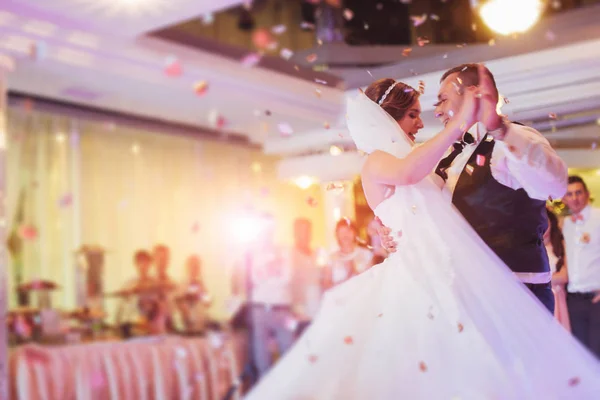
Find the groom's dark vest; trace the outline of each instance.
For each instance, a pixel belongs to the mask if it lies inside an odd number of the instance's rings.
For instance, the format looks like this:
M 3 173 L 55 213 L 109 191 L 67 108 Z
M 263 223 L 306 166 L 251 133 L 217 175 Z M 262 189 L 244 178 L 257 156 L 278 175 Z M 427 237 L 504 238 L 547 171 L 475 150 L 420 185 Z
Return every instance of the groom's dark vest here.
M 545 201 L 530 198 L 524 189 L 515 190 L 501 184 L 492 175 L 490 163 L 495 141 L 484 138 L 473 153 L 458 179 L 452 198 L 452 202 L 483 240 L 514 272 L 527 273 L 549 272 L 549 261 L 542 237 L 548 226 L 548 222 Z

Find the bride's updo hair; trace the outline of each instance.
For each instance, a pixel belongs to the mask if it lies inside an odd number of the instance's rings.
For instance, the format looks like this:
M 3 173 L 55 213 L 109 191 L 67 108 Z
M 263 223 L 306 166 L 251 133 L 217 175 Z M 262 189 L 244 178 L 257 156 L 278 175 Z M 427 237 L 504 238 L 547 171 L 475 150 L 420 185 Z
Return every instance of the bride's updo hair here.
M 399 81 L 388 94 L 385 99 L 380 105 L 394 120 L 398 121 L 405 117 L 406 113 L 420 96 L 420 93 L 410 86 Z M 366 96 L 376 103 L 380 103 L 379 102 L 386 92 L 396 81 L 390 78 L 385 78 L 376 81 L 369 85 L 365 92 Z

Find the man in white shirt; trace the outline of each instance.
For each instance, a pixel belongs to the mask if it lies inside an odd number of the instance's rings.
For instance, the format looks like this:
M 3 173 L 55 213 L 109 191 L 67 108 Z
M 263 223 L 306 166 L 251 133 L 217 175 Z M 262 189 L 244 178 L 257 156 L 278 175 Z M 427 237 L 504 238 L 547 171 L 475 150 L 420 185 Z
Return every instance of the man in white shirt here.
M 272 365 L 272 356 L 269 346 L 270 338 L 274 337 L 277 344 L 277 353 L 282 356 L 292 345 L 294 341 L 295 321 L 292 305 L 293 296 L 291 285 L 293 271 L 289 251 L 274 243 L 275 231 L 275 223 L 271 216 L 267 215 L 257 242 L 251 253 L 250 279 L 251 285 L 251 291 L 247 294 L 250 306 L 253 329 L 252 341 L 254 361 L 260 377 L 264 375 Z
M 567 192 L 563 199 L 571 212 L 571 216 L 565 218 L 563 224 L 563 231 L 568 267 L 567 304 L 572 332 L 586 347 L 600 358 L 600 209 L 592 208 L 589 201 L 590 195 L 585 182 L 578 176 L 569 176 Z
M 480 100 L 477 128 L 466 133 L 461 141 L 455 143 L 449 155 L 441 161 L 435 172 L 445 184 L 443 190 L 451 196 L 452 202 L 482 239 L 551 312 L 554 308 L 554 297 L 550 286 L 551 276 L 547 254 L 543 242 L 543 235 L 548 225 L 545 205 L 547 198 L 560 198 L 566 192 L 567 168 L 545 138 L 535 129 L 510 122 L 496 111 L 499 96 L 492 73 L 480 64 L 464 64 L 448 70 L 442 77 L 435 112 L 438 119 L 445 125 L 452 119 L 464 100 L 463 91 L 471 85 L 486 89 Z M 395 251 L 394 240 L 389 234 L 389 229 L 382 229 L 382 241 L 388 251 Z
M 297 330 L 297 334 L 301 334 L 304 329 L 309 325 L 311 320 L 315 317 L 319 307 L 321 295 L 321 282 L 320 269 L 317 265 L 315 254 L 311 248 L 312 223 L 307 219 L 303 218 L 299 218 L 294 221 L 294 246 L 291 250 L 291 259 L 293 267 L 293 275 L 292 284 L 294 309 L 299 320 L 299 325 Z

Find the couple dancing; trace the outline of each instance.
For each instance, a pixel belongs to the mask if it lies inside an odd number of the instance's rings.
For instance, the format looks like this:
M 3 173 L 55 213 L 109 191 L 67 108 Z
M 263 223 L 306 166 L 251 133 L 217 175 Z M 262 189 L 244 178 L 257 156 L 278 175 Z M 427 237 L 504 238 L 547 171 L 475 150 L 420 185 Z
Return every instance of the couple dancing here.
M 414 146 L 414 136 L 421 127 L 418 93 L 408 86 L 390 79 L 373 83 L 348 104 L 348 127 L 358 148 L 369 154 L 362 172 L 363 187 L 369 205 L 387 228 L 397 249 L 382 263 L 326 293 L 318 317 L 294 346 L 246 397 L 252 400 L 450 399 L 471 400 L 494 399 L 600 399 L 600 364 L 554 320 L 548 261 L 542 238 L 547 226 L 545 198 L 562 196 L 566 186 L 566 167 L 542 136 L 534 130 L 508 122 L 496 113 L 498 93 L 491 73 L 482 65 L 472 64 L 452 69 L 443 76 L 436 113 L 446 127 L 437 135 L 421 145 Z M 439 162 L 451 145 L 455 150 Z M 446 194 L 451 193 L 453 208 Z

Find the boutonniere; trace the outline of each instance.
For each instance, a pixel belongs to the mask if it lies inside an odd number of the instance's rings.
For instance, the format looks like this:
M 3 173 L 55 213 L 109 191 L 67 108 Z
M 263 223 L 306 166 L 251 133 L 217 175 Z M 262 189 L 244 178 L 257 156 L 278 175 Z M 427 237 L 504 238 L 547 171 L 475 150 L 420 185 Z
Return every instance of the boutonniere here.
M 590 237 L 589 233 L 583 233 L 580 239 L 580 242 L 584 244 L 588 244 L 589 243 L 591 238 Z

